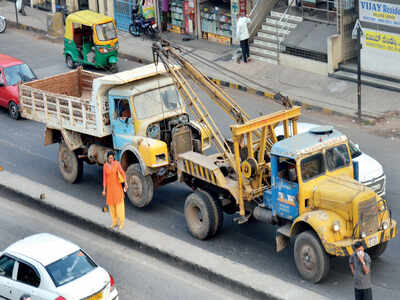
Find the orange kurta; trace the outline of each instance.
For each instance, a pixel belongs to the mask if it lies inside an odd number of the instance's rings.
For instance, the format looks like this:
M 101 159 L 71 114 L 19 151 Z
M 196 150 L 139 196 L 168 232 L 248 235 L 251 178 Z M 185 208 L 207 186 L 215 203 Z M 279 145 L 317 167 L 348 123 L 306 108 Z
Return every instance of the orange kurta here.
M 118 170 L 123 176 L 126 183 L 126 176 L 119 162 L 113 161 L 111 165 L 108 163 L 104 164 L 103 169 L 103 185 L 106 190 L 106 201 L 107 205 L 116 205 L 122 202 L 124 198 L 124 193 L 120 182 L 118 176 Z

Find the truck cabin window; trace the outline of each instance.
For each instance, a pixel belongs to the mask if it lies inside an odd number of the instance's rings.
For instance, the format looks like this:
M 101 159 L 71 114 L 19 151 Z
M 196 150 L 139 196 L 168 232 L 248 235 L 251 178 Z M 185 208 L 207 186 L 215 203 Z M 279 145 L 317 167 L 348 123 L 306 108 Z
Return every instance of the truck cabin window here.
M 163 114 L 181 108 L 182 104 L 181 99 L 174 84 L 160 89 L 155 89 L 138 95 L 134 97 L 134 105 L 136 117 L 139 119 L 144 119 Z
M 308 181 L 308 180 L 319 176 L 324 173 L 325 173 L 325 167 L 322 153 L 318 153 L 306 158 L 304 158 L 301 162 L 301 173 L 303 181 Z
M 114 115 L 117 116 L 115 117 L 124 121 L 130 118 L 131 118 L 131 112 L 128 99 L 115 99 L 115 110 Z
M 349 165 L 350 161 L 350 160 L 347 148 L 345 144 L 342 144 L 329 149 L 327 149 L 325 154 L 328 170 L 331 171 L 344 167 Z
M 279 157 L 278 164 L 278 177 L 279 177 L 287 181 L 297 183 L 297 175 L 296 164 L 295 160 L 287 158 L 281 157 Z

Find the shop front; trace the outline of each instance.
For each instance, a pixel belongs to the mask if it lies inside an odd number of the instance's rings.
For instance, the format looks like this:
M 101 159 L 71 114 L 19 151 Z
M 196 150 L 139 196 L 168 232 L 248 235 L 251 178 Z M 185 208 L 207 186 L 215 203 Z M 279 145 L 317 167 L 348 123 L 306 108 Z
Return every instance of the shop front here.
M 360 1 L 359 8 L 359 16 L 363 29 L 361 56 L 361 67 L 363 71 L 386 76 L 400 78 L 400 69 L 397 64 L 400 60 L 400 6 L 397 1 L 392 0 L 380 1 L 366 1 Z
M 114 0 L 114 16 L 118 30 L 128 31 L 131 20 L 132 9 L 135 7 L 138 9 L 139 13 L 143 15 L 147 19 L 156 19 L 156 0 Z
M 190 35 L 194 38 L 205 39 L 211 41 L 229 45 L 235 42 L 236 22 L 240 13 L 249 13 L 253 1 L 247 0 L 159 0 L 159 6 L 161 18 L 161 29 L 168 30 L 176 33 Z

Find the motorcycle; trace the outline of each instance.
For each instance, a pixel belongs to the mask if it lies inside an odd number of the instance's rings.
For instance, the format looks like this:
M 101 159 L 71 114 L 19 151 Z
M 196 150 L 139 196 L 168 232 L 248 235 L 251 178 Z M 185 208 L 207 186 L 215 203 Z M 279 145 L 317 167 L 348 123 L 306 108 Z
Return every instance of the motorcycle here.
M 7 21 L 5 17 L 1 16 L 0 17 L 0 33 L 6 32 L 5 31 L 7 27 Z
M 146 20 L 142 15 L 137 13 L 137 9 L 133 9 L 132 11 L 131 18 L 132 22 L 129 26 L 129 32 L 134 36 L 140 37 L 143 34 L 150 37 L 150 38 L 154 40 L 155 39 L 158 32 L 157 25 L 156 25 L 154 20 Z

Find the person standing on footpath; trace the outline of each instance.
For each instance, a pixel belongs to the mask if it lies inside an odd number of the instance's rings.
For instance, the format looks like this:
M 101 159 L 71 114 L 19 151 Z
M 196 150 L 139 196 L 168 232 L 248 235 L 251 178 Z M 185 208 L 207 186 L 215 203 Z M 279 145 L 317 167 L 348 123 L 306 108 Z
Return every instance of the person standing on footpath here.
M 17 9 L 22 16 L 26 16 L 25 9 L 24 11 L 25 1 L 23 0 L 16 0 L 16 3 Z
M 249 49 L 249 37 L 248 26 L 251 22 L 250 18 L 244 14 L 241 14 L 240 17 L 237 22 L 237 38 L 238 38 L 240 42 L 240 46 L 242 50 L 242 57 L 244 62 L 246 63 L 250 61 L 249 56 L 250 56 Z M 240 63 L 240 59 L 238 62 Z
M 349 258 L 349 264 L 354 278 L 355 298 L 357 300 L 372 300 L 372 289 L 370 269 L 371 263 L 371 258 L 364 250 L 363 244 L 360 242 L 356 242 L 354 246 L 355 250 L 354 254 Z
M 126 192 L 128 188 L 126 181 L 126 175 L 121 166 L 119 162 L 115 160 L 114 152 L 111 151 L 107 153 L 107 161 L 103 167 L 103 190 L 102 194 L 106 197 L 106 202 L 109 207 L 110 212 L 112 219 L 111 230 L 117 227 L 119 221 L 119 229 L 123 229 L 125 222 L 124 192 Z M 124 184 L 124 189 L 122 189 L 122 181 Z

